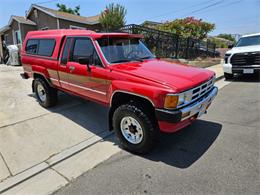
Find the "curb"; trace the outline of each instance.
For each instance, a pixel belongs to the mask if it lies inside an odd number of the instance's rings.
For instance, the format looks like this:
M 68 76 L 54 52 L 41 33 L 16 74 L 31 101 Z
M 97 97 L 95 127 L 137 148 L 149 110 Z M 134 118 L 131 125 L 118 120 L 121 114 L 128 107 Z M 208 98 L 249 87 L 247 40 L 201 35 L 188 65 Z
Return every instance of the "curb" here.
M 220 75 L 222 76 L 217 77 L 215 81 L 218 81 L 224 78 L 224 75 Z
M 41 163 L 34 166 L 12 177 L 8 178 L 0 183 L 0 194 L 10 189 L 23 182 L 40 173 L 63 161 L 84 150 L 100 141 L 109 136 L 113 134 L 113 132 L 105 131 L 98 135 L 95 135 L 92 137 L 82 142 L 55 155 Z

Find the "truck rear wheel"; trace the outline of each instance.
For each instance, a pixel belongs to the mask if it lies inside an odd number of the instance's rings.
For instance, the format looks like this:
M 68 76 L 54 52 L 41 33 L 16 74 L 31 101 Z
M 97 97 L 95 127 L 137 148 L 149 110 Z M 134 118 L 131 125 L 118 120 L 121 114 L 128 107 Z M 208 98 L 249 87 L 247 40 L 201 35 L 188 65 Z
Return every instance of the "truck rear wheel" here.
M 36 97 L 40 105 L 46 108 L 52 107 L 56 105 L 57 103 L 57 90 L 49 86 L 49 85 L 47 82 L 40 78 L 36 78 L 34 81 L 34 86 L 33 84 L 35 95 L 36 93 Z
M 156 127 L 155 122 L 152 117 L 145 113 L 143 108 L 139 106 L 132 104 L 126 104 L 118 107 L 115 111 L 113 117 L 113 126 L 118 139 L 122 147 L 127 150 L 134 153 L 140 153 L 140 154 L 148 152 L 152 147 L 155 143 L 156 138 L 158 130 Z

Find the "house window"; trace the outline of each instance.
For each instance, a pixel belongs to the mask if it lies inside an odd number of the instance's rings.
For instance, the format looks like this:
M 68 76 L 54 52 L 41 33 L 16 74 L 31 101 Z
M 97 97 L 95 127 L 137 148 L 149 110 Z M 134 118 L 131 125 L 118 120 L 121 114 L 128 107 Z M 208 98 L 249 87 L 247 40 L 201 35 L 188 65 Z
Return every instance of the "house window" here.
M 70 25 L 70 29 L 79 29 L 86 30 L 86 28 L 72 25 Z
M 8 42 L 8 34 L 5 34 L 4 36 L 4 40 L 7 45 Z
M 21 38 L 21 34 L 19 30 L 17 31 L 15 31 L 15 44 L 21 44 L 22 42 Z
M 36 9 L 34 11 L 34 17 L 37 18 L 38 18 L 38 13 Z

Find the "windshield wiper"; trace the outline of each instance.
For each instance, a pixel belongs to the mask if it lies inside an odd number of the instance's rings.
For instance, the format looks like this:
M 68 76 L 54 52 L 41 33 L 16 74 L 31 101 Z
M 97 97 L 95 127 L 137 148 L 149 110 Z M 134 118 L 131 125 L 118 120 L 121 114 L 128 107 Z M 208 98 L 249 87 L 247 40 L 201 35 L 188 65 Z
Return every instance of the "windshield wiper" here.
M 119 60 L 111 61 L 111 63 L 115 63 L 126 62 L 130 62 L 132 60 L 128 59 L 121 59 Z
M 144 57 L 140 58 L 142 59 L 149 59 L 153 57 L 151 56 L 146 56 Z
M 144 60 L 137 58 L 133 58 L 129 59 L 122 59 L 113 61 L 110 63 L 116 63 L 125 62 L 138 61 L 142 62 Z

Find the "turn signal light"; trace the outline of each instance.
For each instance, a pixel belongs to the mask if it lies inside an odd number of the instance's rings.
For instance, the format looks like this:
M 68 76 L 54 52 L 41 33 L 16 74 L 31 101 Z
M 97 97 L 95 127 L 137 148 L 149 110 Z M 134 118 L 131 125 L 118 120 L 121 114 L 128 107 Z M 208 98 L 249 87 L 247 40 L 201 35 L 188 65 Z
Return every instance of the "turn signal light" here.
M 178 104 L 178 99 L 179 97 L 175 95 L 166 95 L 164 103 L 164 108 L 169 109 L 176 108 Z

